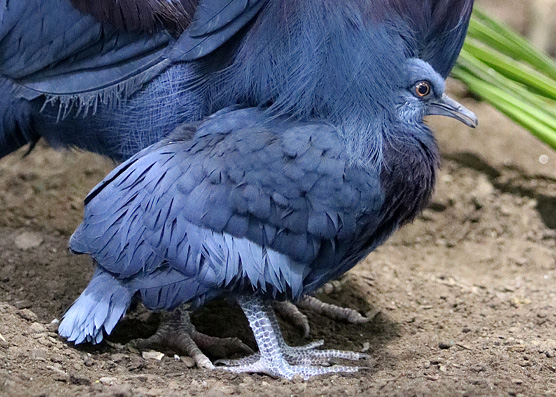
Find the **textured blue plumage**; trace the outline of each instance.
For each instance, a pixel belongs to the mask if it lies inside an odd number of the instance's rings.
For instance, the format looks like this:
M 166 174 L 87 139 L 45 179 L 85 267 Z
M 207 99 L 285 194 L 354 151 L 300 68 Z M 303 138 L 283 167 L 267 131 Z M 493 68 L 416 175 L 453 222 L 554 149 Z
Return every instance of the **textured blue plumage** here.
M 269 0 L 211 0 L 213 1 L 200 1 L 196 18 L 191 25 L 180 37 L 170 56 L 173 61 L 191 61 L 206 56 L 225 43 L 243 28 L 246 24 L 250 22 L 254 17 Z
M 110 274 L 129 295 L 140 293 L 145 304 L 152 309 L 171 309 L 182 302 L 191 302 L 195 308 L 207 299 L 224 293 L 239 294 L 256 291 L 267 297 L 296 299 L 309 292 L 307 280 L 316 285 L 322 274 L 346 260 L 345 254 L 360 235 L 374 235 L 380 223 L 383 200 L 379 174 L 375 170 L 350 165 L 339 136 L 332 126 L 322 123 L 305 123 L 272 118 L 263 109 L 224 110 L 198 126 L 193 139 L 179 131 L 165 141 L 144 150 L 117 168 L 91 192 L 87 199 L 84 221 L 71 238 L 70 247 L 74 252 L 90 254 L 100 266 L 96 277 Z M 303 174 L 283 172 L 289 167 L 296 168 L 303 163 L 306 171 L 318 175 L 312 184 L 303 184 Z M 74 329 L 73 316 L 66 315 L 61 334 L 67 337 Z M 323 250 L 322 246 L 333 246 L 333 250 Z M 344 266 L 354 266 L 349 258 Z

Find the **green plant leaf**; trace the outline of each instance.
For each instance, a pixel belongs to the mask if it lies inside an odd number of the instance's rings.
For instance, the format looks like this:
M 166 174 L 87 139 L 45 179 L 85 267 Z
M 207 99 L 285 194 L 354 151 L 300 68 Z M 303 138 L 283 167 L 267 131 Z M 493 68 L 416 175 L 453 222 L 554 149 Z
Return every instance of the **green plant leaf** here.
M 465 83 L 470 91 L 491 104 L 545 143 L 556 149 L 556 62 L 547 55 L 536 49 L 524 38 L 504 24 L 495 20 L 476 8 L 472 15 L 466 41 L 452 75 Z

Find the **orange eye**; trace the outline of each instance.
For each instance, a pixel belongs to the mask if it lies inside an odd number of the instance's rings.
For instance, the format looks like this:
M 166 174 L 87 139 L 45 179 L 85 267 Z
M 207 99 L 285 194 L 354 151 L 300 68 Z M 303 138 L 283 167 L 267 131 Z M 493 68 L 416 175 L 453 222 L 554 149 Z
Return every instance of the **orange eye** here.
M 425 81 L 420 81 L 422 82 L 418 82 L 415 86 L 415 92 L 418 97 L 423 98 L 429 95 L 431 91 L 431 87 L 429 82 Z

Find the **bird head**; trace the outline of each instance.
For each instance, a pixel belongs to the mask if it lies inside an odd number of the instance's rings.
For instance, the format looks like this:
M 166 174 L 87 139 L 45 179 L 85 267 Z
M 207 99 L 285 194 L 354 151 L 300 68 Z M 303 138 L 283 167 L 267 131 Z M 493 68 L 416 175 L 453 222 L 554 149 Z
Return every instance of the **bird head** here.
M 477 127 L 478 121 L 474 113 L 459 103 L 448 96 L 445 92 L 445 80 L 440 74 L 436 72 L 430 64 L 420 59 L 415 58 L 411 58 L 406 61 L 406 73 L 403 79 L 404 86 L 402 86 L 397 108 L 400 119 L 414 124 L 418 124 L 422 123 L 424 116 L 431 115 L 447 116 L 455 119 L 473 128 Z

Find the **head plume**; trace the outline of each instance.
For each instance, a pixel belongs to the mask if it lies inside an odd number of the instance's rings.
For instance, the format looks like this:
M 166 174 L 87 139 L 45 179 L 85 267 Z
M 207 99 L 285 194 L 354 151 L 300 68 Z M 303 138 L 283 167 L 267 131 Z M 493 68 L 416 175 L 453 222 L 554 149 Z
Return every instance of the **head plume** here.
M 474 0 L 375 0 L 370 7 L 373 8 L 372 17 L 389 23 L 392 30 L 400 35 L 406 44 L 406 50 L 408 57 L 414 57 L 422 59 L 432 65 L 435 70 L 445 78 L 447 77 L 454 65 L 464 42 L 473 6 Z

